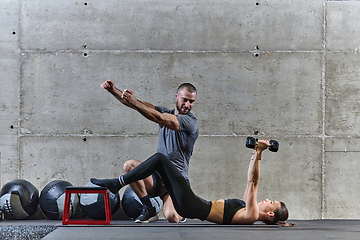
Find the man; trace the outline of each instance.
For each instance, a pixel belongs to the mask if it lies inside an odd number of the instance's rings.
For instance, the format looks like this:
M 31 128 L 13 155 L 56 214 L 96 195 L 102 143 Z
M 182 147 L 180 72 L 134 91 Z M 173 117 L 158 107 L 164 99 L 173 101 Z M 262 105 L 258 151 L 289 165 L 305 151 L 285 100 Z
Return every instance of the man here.
M 152 104 L 138 100 L 133 91 L 127 89 L 123 91 L 117 89 L 111 80 L 107 80 L 100 86 L 108 91 L 123 104 L 134 109 L 151 121 L 159 124 L 159 138 L 157 151 L 167 156 L 189 183 L 188 177 L 189 163 L 195 142 L 198 136 L 198 121 L 190 111 L 193 107 L 195 102 L 197 93 L 196 89 L 192 84 L 188 83 L 181 84 L 178 88 L 175 94 L 176 102 L 175 109 L 171 110 L 160 106 L 153 106 Z M 150 222 L 158 219 L 156 212 L 150 201 L 150 197 L 160 196 L 163 201 L 163 210 L 165 218 L 172 223 L 176 223 L 186 221 L 176 211 L 173 205 L 171 198 L 166 189 L 159 174 L 157 173 L 147 178 L 131 184 L 130 185 L 133 190 L 138 196 L 143 204 L 142 212 L 135 222 Z M 142 162 L 132 159 L 125 162 L 123 169 L 125 174 L 130 171 Z

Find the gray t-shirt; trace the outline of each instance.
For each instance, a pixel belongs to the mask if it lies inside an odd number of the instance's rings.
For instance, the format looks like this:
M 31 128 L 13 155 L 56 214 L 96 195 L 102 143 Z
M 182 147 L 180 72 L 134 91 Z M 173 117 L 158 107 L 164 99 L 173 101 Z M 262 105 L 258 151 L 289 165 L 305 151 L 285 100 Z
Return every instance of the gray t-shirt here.
M 175 131 L 167 128 L 159 124 L 159 138 L 157 151 L 167 156 L 177 168 L 181 173 L 185 179 L 188 179 L 189 162 L 192 155 L 194 145 L 199 133 L 198 121 L 191 112 L 184 115 L 177 115 L 178 120 L 180 125 L 180 131 Z M 162 113 L 167 113 L 174 114 L 175 110 L 170 110 L 164 107 L 156 106 L 155 109 Z

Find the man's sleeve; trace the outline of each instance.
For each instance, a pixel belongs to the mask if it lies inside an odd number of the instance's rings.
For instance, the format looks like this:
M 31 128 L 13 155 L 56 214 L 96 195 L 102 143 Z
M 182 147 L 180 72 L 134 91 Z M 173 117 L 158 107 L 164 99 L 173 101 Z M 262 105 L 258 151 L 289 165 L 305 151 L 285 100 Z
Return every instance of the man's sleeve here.
M 155 110 L 159 111 L 160 113 L 164 113 L 168 112 L 168 109 L 164 107 L 159 106 L 155 106 Z
M 177 116 L 179 123 L 180 131 L 188 132 L 190 133 L 194 133 L 197 131 L 198 127 L 198 122 L 196 118 L 186 115 L 179 115 L 181 116 Z

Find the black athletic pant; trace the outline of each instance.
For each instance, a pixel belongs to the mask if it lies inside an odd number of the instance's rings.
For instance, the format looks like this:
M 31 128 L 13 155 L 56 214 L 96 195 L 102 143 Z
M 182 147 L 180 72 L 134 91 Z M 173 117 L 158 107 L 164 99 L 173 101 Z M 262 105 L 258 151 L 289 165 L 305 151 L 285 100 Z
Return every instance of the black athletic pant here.
M 123 176 L 123 181 L 127 184 L 143 179 L 158 171 L 162 178 L 165 186 L 170 195 L 177 213 L 186 218 L 197 218 L 201 220 L 205 220 L 210 212 L 212 202 L 206 201 L 194 194 L 185 179 L 171 161 L 164 155 L 160 153 L 156 153 L 138 166 Z

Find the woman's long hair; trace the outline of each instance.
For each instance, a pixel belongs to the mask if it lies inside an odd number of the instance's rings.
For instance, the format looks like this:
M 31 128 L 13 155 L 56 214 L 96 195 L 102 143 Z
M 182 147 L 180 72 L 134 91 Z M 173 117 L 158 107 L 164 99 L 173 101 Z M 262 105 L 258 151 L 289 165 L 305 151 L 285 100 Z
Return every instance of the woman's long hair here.
M 285 222 L 288 218 L 288 210 L 286 206 L 283 202 L 280 202 L 281 206 L 282 207 L 277 208 L 274 212 L 274 217 L 270 219 L 263 220 L 264 223 L 268 225 L 275 225 L 280 223 L 278 222 Z

